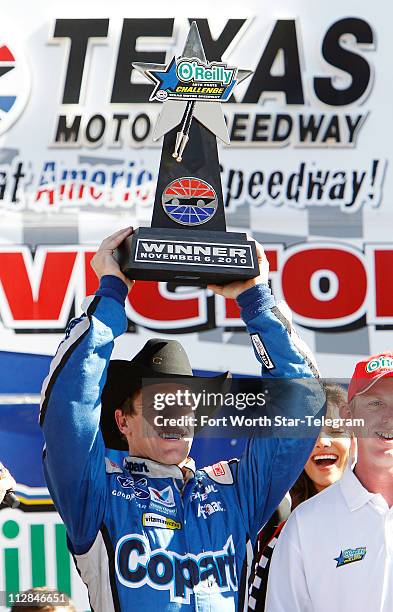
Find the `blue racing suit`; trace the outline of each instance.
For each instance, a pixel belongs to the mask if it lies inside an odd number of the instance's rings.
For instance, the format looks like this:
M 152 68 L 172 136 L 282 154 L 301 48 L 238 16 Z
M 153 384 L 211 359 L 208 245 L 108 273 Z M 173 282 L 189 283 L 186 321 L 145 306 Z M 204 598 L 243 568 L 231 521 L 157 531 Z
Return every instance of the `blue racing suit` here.
M 105 457 L 105 448 L 100 428 L 100 399 L 115 338 L 125 332 L 127 324 L 124 306 L 127 290 L 121 279 L 107 275 L 83 316 L 71 321 L 51 365 L 49 374 L 43 384 L 40 420 L 45 437 L 44 470 L 49 490 L 67 529 L 69 547 L 81 576 L 88 588 L 92 610 L 104 612 L 136 610 L 163 612 L 186 610 L 217 612 L 247 609 L 247 584 L 256 536 L 300 473 L 313 447 L 315 439 L 285 439 L 258 437 L 249 440 L 243 457 L 197 470 L 190 458 L 183 470 L 175 465 L 163 465 L 144 458 L 127 457 L 121 467 Z M 288 319 L 279 311 L 267 285 L 258 285 L 239 295 L 238 302 L 264 376 L 310 378 L 316 374 L 311 359 L 301 347 Z M 324 404 L 321 397 L 316 401 L 312 390 L 304 384 L 298 396 L 300 416 L 316 414 Z

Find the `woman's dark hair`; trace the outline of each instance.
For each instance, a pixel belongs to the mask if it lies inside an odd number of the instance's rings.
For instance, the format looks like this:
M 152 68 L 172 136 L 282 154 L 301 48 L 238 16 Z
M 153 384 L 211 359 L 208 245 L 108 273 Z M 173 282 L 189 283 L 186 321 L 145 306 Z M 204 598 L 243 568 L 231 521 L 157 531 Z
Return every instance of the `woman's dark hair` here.
M 315 487 L 313 482 L 304 469 L 293 486 L 290 490 L 290 492 L 292 503 L 292 511 L 301 503 L 314 496 L 318 492 Z M 326 397 L 326 402 L 328 403 L 327 416 L 329 418 L 337 418 L 339 415 L 339 405 L 347 403 L 347 390 L 339 384 L 326 382 L 322 384 Z
M 290 490 L 291 501 L 292 501 L 291 508 L 292 512 L 298 505 L 317 494 L 317 491 L 315 487 L 313 482 L 304 469 L 293 486 Z

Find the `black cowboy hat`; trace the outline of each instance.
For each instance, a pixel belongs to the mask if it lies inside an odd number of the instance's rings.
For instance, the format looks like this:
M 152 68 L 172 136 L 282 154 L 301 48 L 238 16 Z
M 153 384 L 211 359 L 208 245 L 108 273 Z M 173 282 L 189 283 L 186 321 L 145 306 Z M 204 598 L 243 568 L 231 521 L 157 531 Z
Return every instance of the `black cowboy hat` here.
M 119 450 L 128 450 L 128 444 L 123 438 L 117 426 L 114 415 L 115 410 L 121 407 L 125 400 L 138 390 L 148 384 L 157 384 L 157 378 L 163 381 L 175 381 L 176 384 L 185 383 L 193 388 L 197 385 L 200 390 L 209 386 L 209 391 L 224 392 L 227 387 L 230 376 L 229 372 L 208 379 L 194 376 L 188 357 L 183 347 L 178 341 L 154 338 L 149 340 L 135 357 L 131 360 L 111 360 L 108 367 L 107 378 L 101 397 L 102 408 L 100 424 L 106 447 Z M 214 410 L 218 407 L 214 406 Z

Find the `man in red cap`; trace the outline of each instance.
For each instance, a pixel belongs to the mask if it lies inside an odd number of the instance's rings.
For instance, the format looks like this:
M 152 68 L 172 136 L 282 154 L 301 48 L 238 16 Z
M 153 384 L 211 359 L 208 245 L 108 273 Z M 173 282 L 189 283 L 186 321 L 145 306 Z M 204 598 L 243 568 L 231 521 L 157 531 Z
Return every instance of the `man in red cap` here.
M 341 480 L 299 506 L 290 517 L 274 551 L 269 579 L 266 609 L 270 612 L 338 612 L 352 609 L 362 611 L 387 612 L 393 609 L 393 565 L 391 561 L 393 546 L 393 352 L 384 352 L 357 363 L 348 391 L 348 404 L 343 415 L 349 431 L 358 437 L 358 448 L 356 464 L 348 467 Z
M 381 494 L 389 506 L 393 507 L 393 370 L 393 352 L 386 352 L 371 357 L 357 364 L 348 389 L 348 417 L 364 420 L 364 426 L 361 431 L 356 430 L 358 441 L 358 457 L 355 472 L 358 479 L 369 492 Z

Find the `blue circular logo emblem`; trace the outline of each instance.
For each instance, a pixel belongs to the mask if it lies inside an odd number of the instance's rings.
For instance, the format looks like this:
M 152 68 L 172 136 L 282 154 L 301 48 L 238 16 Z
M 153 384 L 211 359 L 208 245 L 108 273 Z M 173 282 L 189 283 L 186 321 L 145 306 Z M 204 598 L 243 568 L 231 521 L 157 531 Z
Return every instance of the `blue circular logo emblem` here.
M 214 215 L 217 209 L 218 202 L 216 193 L 211 185 L 201 179 L 193 177 L 184 177 L 172 181 L 164 190 L 162 196 L 162 203 L 165 213 L 174 221 L 182 225 L 191 226 L 199 225 L 208 222 Z
M 30 91 L 30 74 L 24 58 L 15 52 L 14 45 L 11 50 L 9 46 L 0 43 L 0 134 L 5 133 L 21 114 L 27 101 Z

